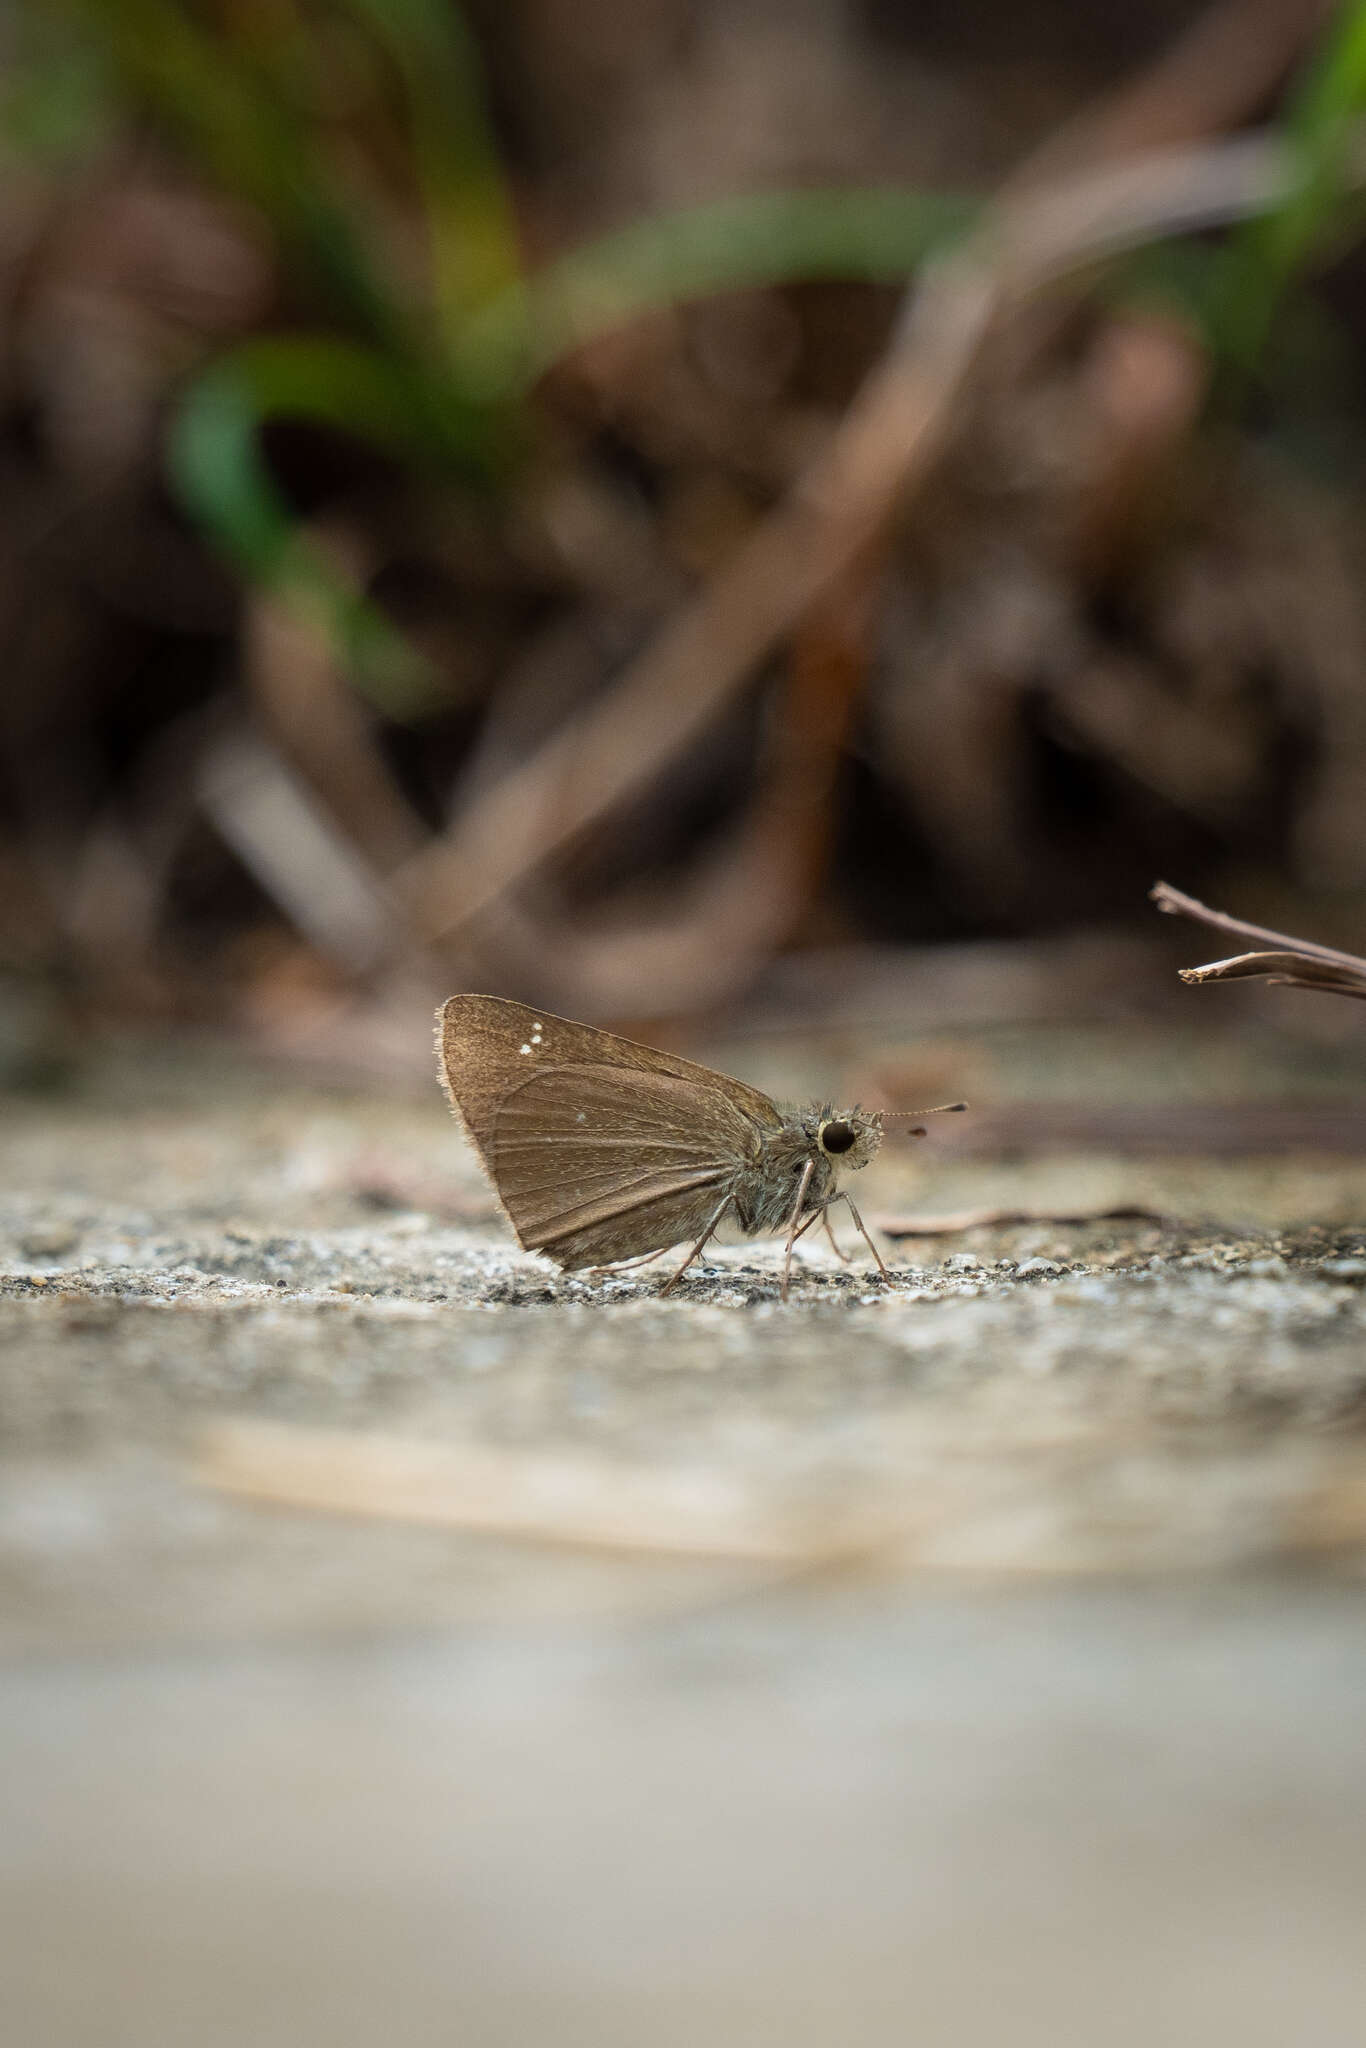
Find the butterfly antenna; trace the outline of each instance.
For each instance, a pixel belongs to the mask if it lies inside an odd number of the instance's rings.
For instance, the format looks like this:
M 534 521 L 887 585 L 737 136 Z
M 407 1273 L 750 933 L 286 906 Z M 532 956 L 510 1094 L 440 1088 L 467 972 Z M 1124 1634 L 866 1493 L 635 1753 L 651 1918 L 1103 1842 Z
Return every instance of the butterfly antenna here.
M 927 1109 L 884 1112 L 884 1121 L 927 1116 L 932 1114 L 961 1112 L 967 1110 L 969 1106 L 965 1101 L 935 1106 Z M 928 1135 L 923 1125 L 912 1126 L 907 1135 L 917 1137 Z

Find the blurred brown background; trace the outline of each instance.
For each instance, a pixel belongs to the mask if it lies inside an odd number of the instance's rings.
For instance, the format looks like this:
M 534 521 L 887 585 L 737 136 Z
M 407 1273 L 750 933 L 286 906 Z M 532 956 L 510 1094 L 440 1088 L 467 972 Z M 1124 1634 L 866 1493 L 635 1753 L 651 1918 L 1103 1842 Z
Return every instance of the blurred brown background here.
M 653 1028 L 773 985 L 817 1003 L 835 950 L 1154 926 L 1144 891 L 1158 873 L 1250 913 L 1351 945 L 1366 921 L 1366 703 L 1359 525 L 1363 304 L 1356 181 L 1357 11 L 1253 0 L 1225 6 L 801 4 L 525 0 L 506 6 L 80 1 L 6 10 L 0 208 L 0 949 L 7 1072 L 40 1076 L 98 1020 L 192 1022 L 260 1041 L 385 1054 L 381 1023 L 465 985 Z

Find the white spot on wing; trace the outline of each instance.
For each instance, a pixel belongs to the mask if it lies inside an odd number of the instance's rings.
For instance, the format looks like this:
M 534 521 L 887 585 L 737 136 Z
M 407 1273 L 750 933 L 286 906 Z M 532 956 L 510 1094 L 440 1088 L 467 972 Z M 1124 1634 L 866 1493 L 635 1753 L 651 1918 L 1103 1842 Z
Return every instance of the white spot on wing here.
M 531 1053 L 533 1047 L 528 1043 L 524 1043 L 520 1048 L 521 1055 L 527 1055 Z

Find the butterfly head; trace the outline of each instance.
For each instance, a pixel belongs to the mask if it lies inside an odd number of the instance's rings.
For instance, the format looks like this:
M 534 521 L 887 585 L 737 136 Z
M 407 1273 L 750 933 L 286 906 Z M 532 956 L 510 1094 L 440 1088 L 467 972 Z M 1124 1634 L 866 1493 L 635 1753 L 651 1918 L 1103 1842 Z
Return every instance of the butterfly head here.
M 829 1107 L 820 1111 L 815 1121 L 815 1141 L 818 1151 L 840 1171 L 857 1170 L 867 1165 L 878 1151 L 883 1134 L 881 1113 L 861 1110 L 856 1106 L 853 1110 L 837 1111 Z

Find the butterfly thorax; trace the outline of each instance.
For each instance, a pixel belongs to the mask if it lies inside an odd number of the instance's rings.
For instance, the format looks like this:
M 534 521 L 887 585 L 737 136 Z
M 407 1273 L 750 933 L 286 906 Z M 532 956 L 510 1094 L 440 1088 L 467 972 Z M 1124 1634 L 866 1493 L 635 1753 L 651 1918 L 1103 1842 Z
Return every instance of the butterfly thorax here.
M 806 1168 L 810 1165 L 798 1217 L 818 1213 L 833 1200 L 845 1175 L 866 1166 L 878 1151 L 883 1133 L 878 1113 L 813 1105 L 803 1109 L 782 1107 L 780 1126 L 762 1131 L 758 1156 L 738 1173 L 731 1199 L 740 1228 L 745 1235 L 775 1234 L 786 1229 L 792 1218 Z

